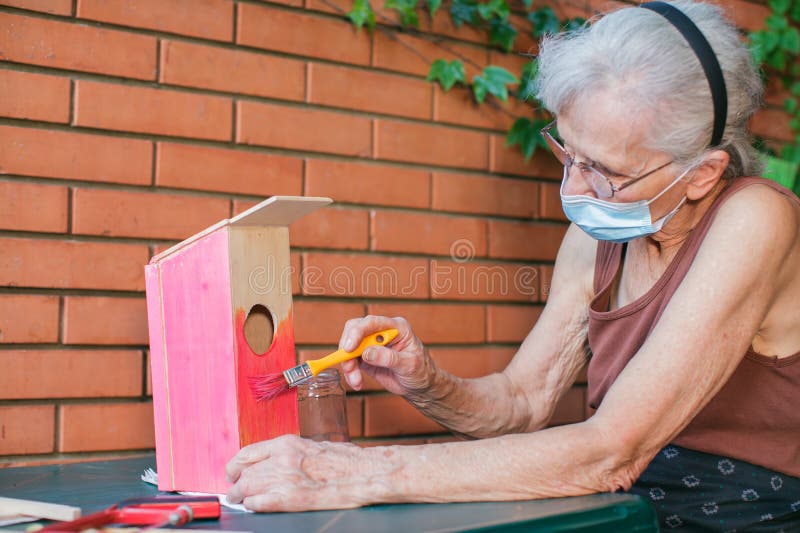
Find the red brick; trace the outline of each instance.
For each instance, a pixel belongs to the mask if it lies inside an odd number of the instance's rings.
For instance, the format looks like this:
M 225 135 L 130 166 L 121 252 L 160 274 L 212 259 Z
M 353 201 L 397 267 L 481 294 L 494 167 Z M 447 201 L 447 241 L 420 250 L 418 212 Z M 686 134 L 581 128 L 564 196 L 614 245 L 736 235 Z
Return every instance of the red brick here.
M 72 11 L 72 0 L 2 0 L 0 4 L 24 9 L 44 12 L 57 15 L 71 15 Z
M 59 307 L 59 298 L 54 296 L 4 294 L 0 296 L 0 343 L 52 343 L 58 341 Z
M 585 396 L 585 389 L 582 387 L 573 387 L 565 393 L 557 405 L 548 425 L 549 426 L 577 423 L 586 419 L 585 412 L 586 399 Z
M 537 269 L 531 265 L 476 261 L 467 261 L 463 262 L 433 259 L 430 266 L 430 282 L 432 298 L 438 300 L 508 301 L 537 301 L 539 292 L 539 281 Z
M 543 219 L 548 219 L 562 221 L 568 221 L 561 204 L 560 191 L 561 183 L 539 183 L 539 217 Z
M 477 132 L 431 125 L 379 119 L 375 121 L 376 135 L 375 158 L 383 159 L 485 170 L 488 166 L 488 140 L 485 134 Z
M 163 40 L 161 44 L 161 54 L 160 83 L 210 89 L 227 92 L 302 101 L 305 95 L 305 63 L 300 61 L 239 50 L 232 50 L 180 41 Z
M 187 35 L 216 40 L 231 41 L 233 37 L 233 3 L 229 0 L 171 0 L 167 2 L 160 0 L 77 0 L 77 17 L 133 27 Z
M 378 396 L 365 396 L 364 401 L 364 437 L 398 436 L 403 435 L 439 433 L 445 431 L 443 427 L 418 411 L 401 397 L 385 395 Z
M 358 396 L 356 397 L 348 397 L 346 400 L 346 408 L 348 420 L 348 425 L 349 435 L 351 438 L 363 436 L 363 397 Z
M 203 197 L 192 195 L 181 195 L 80 188 L 73 191 L 73 233 L 80 234 L 131 237 L 146 237 L 168 239 L 184 239 L 229 216 L 229 201 L 225 199 Z
M 142 345 L 148 345 L 148 334 L 145 298 L 90 297 L 67 296 L 64 305 L 64 329 L 63 336 L 65 344 Z
M 540 269 L 540 282 L 541 280 L 540 289 L 540 299 L 542 302 L 546 302 L 549 294 L 552 282 L 553 270 L 553 266 L 541 266 Z
M 537 183 L 527 180 L 444 173 L 433 173 L 432 206 L 435 210 L 528 218 L 536 216 L 539 189 Z
M 186 189 L 215 191 L 265 196 L 280 195 L 302 195 L 303 159 L 247 151 L 212 148 L 193 145 L 160 142 L 157 146 L 156 169 L 156 185 Z
M 426 344 L 447 343 L 480 343 L 485 341 L 484 328 L 485 311 L 484 306 L 460 304 L 446 304 L 376 303 L 368 305 L 368 314 L 393 317 L 402 316 L 408 320 L 418 337 Z
M 54 451 L 55 406 L 51 405 L 11 405 L 7 406 L 0 406 L 0 455 L 33 454 L 50 453 Z
M 310 64 L 309 83 L 309 101 L 315 104 L 424 119 L 431 118 L 432 102 L 432 87 L 428 82 L 407 77 L 353 68 L 315 63 Z
M 336 19 L 280 9 L 264 7 L 248 4 L 238 4 L 238 28 L 236 38 L 237 44 L 278 51 L 298 55 L 364 65 L 369 64 L 370 52 L 371 48 L 369 34 L 364 31 L 358 32 L 348 19 L 340 18 Z
M 314 212 L 290 224 L 290 238 L 292 246 L 337 249 L 367 249 L 369 241 L 369 213 L 365 210 L 326 208 Z
M 91 26 L 4 13 L 0 13 L 0 60 L 4 60 L 48 67 L 104 74 L 139 79 L 154 80 L 156 72 L 156 38 L 122 31 L 102 29 Z
M 293 312 L 296 343 L 301 344 L 338 344 L 345 322 L 350 319 L 365 316 L 364 307 L 361 303 L 341 302 L 327 302 L 303 300 L 293 302 Z
M 624 1 L 610 0 L 587 0 L 589 11 L 590 9 L 591 14 L 607 13 L 618 9 L 632 6 L 633 5 Z
M 488 54 L 485 48 L 465 44 L 447 43 L 446 48 L 428 39 L 389 30 L 390 36 L 381 31 L 374 32 L 372 67 L 397 71 L 426 77 L 430 70 L 430 66 L 436 59 L 444 59 L 448 61 L 459 59 L 464 63 L 467 80 L 471 80 L 487 64 Z
M 435 347 L 430 349 L 430 354 L 438 367 L 454 375 L 464 378 L 475 378 L 503 371 L 516 352 L 516 348 L 490 347 L 480 347 L 476 348 L 468 347 L 449 348 Z
M 428 276 L 428 261 L 421 259 L 365 255 L 309 252 L 303 254 L 303 294 L 311 296 L 404 298 L 426 299 L 429 295 Z
M 60 406 L 60 424 L 58 440 L 59 451 L 64 452 L 97 451 L 137 449 L 148 449 L 154 447 L 153 407 L 151 402 L 128 402 L 124 403 L 94 404 L 72 404 Z
M 43 121 L 67 123 L 69 119 L 70 91 L 70 82 L 68 78 L 7 70 L 0 70 L 0 93 L 3 97 L 0 101 L 0 116 Z
M 494 173 L 514 174 L 529 177 L 535 177 L 559 180 L 563 177 L 563 167 L 551 153 L 539 148 L 527 163 L 518 146 L 506 147 L 506 136 L 494 135 L 491 139 L 491 161 L 490 171 Z
M 374 211 L 372 215 L 371 248 L 377 251 L 391 251 L 450 256 L 465 260 L 486 255 L 487 246 L 486 239 L 486 222 L 482 219 L 423 213 L 416 213 L 392 211 Z
M 524 339 L 533 327 L 541 314 L 543 308 L 539 306 L 503 305 L 489 305 L 487 309 L 487 334 L 489 342 L 510 342 L 519 343 Z
M 758 110 L 750 122 L 750 128 L 753 134 L 769 139 L 783 141 L 791 142 L 794 138 L 789 122 L 790 122 L 789 115 L 781 109 L 766 108 Z
M 0 377 L 0 398 L 7 399 L 65 398 L 90 397 L 140 396 L 142 386 L 142 355 L 140 351 L 48 350 L 14 350 L 12 351 L 0 351 L 0 365 L 4 370 Z
M 754 31 L 765 29 L 765 20 L 771 14 L 771 10 L 766 5 L 747 0 L 711 0 L 715 3 L 724 8 L 727 16 L 740 28 L 749 32 Z
M 315 151 L 362 157 L 369 157 L 372 145 L 370 119 L 337 112 L 318 110 L 305 107 L 293 107 L 244 101 L 238 101 L 237 106 L 237 124 L 236 141 L 240 143 L 299 150 Z
M 231 101 L 225 98 L 160 89 L 128 86 L 79 80 L 76 84 L 74 123 L 79 126 L 134 132 L 228 141 L 231 137 L 232 106 Z
M 505 132 L 511 128 L 517 118 L 530 115 L 530 105 L 511 97 L 505 104 L 491 97 L 479 105 L 475 100 L 471 89 L 456 87 L 447 92 L 437 85 L 434 100 L 434 117 L 436 121 L 459 125 L 469 126 Z
M 491 220 L 489 224 L 489 253 L 491 257 L 511 259 L 546 260 L 554 260 L 568 226 L 562 224 L 532 223 L 522 223 Z
M 776 76 L 770 76 L 766 81 L 764 99 L 767 105 L 779 107 L 783 107 L 785 100 L 791 97 L 791 94 L 788 89 L 784 86 L 782 81 Z
M 149 253 L 147 245 L 98 242 L 90 242 L 2 237 L 0 241 L 0 278 L 6 286 L 82 289 L 143 290 L 144 286 L 143 266 L 147 262 Z
M 67 229 L 68 189 L 65 187 L 33 184 L 21 182 L 0 182 L 0 229 L 6 229 L 20 231 L 34 231 L 64 233 Z
M 363 204 L 426 208 L 430 206 L 430 173 L 411 169 L 345 161 L 333 161 L 317 159 L 306 160 L 305 191 L 306 195 L 331 197 L 339 202 Z
M 146 185 L 150 185 L 152 169 L 152 143 L 147 141 L 68 132 L 6 126 L 0 125 L 0 174 L 13 174 L 42 177 Z

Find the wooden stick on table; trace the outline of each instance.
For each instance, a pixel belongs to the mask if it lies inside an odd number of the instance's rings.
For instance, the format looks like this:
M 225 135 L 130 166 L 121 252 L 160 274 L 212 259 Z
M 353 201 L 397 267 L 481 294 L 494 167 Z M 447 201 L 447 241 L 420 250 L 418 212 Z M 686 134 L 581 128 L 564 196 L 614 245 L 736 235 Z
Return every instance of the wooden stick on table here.
M 76 519 L 81 516 L 81 509 L 76 507 L 37 501 L 0 497 L 0 516 L 8 516 L 21 515 L 63 521 L 68 521 Z

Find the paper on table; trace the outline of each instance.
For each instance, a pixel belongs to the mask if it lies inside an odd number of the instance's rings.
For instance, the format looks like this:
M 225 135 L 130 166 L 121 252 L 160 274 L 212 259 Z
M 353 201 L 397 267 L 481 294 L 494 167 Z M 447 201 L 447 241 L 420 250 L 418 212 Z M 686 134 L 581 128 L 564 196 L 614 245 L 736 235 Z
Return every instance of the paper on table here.
M 212 494 L 197 492 L 188 492 L 182 491 L 180 494 L 191 496 L 216 496 L 220 501 L 221 505 L 236 510 L 247 512 L 254 512 L 247 509 L 241 504 L 235 504 L 228 501 L 227 495 L 219 494 Z M 141 476 L 141 480 L 152 485 L 158 485 L 158 480 L 157 473 L 151 468 L 147 468 Z

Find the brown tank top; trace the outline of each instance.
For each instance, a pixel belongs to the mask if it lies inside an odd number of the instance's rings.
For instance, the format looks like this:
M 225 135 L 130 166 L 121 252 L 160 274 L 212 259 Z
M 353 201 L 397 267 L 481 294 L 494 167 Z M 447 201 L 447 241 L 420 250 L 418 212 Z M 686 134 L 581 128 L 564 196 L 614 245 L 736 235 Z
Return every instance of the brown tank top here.
M 695 450 L 736 458 L 794 476 L 800 475 L 800 352 L 784 358 L 763 355 L 754 351 L 751 346 L 730 379 L 672 443 Z M 644 343 L 689 269 L 720 206 L 737 191 L 754 184 L 767 185 L 790 198 L 800 207 L 800 200 L 789 191 L 771 181 L 760 178 L 737 178 L 726 187 L 688 237 L 658 281 L 642 296 L 625 306 L 609 311 L 611 288 L 621 269 L 624 245 L 600 241 L 597 250 L 594 281 L 595 296 L 589 306 L 589 343 L 592 354 L 588 369 L 588 405 L 593 410 L 597 409 L 606 393 L 621 371 Z

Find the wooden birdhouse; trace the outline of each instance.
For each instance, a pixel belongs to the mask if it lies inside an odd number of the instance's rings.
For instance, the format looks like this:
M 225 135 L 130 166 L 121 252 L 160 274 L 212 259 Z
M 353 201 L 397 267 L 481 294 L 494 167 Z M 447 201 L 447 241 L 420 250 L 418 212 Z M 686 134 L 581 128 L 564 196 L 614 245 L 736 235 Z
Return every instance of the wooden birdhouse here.
M 328 198 L 274 196 L 233 218 L 221 221 L 154 257 L 145 268 L 159 489 L 216 493 L 226 493 L 225 465 L 243 446 L 283 434 L 299 432 L 295 389 L 271 401 L 256 401 L 250 389 L 249 377 L 283 370 L 296 364 L 293 330 L 289 223 L 331 202 Z

